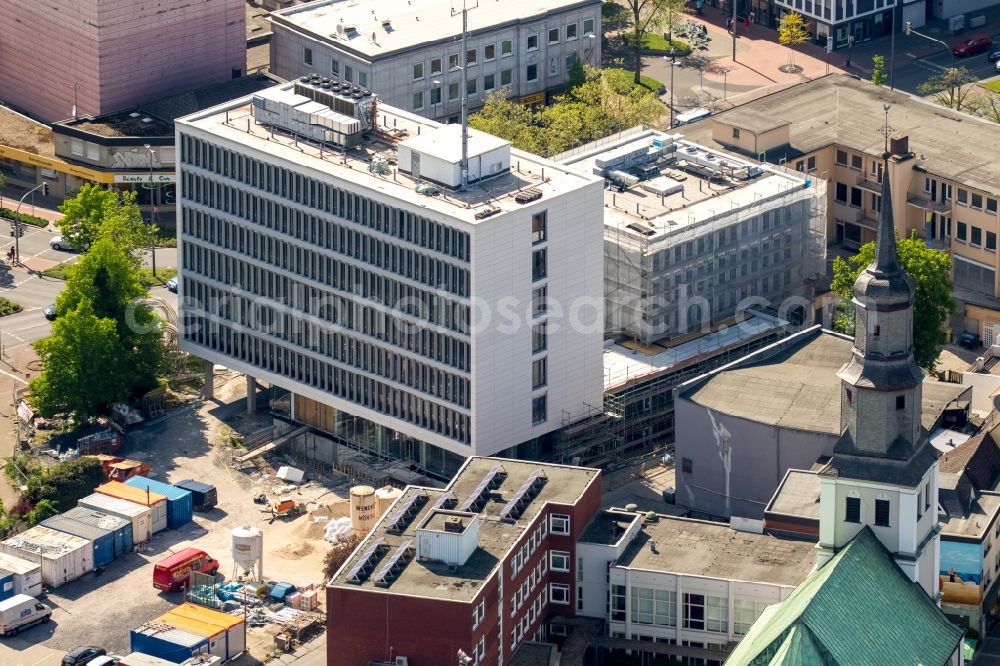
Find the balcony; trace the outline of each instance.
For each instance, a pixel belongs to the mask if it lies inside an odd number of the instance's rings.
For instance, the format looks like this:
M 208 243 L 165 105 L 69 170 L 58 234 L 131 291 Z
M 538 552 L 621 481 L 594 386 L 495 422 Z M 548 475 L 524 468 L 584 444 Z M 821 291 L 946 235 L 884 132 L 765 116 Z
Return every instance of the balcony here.
M 911 206 L 922 210 L 926 212 L 930 212 L 940 214 L 951 214 L 952 207 L 950 202 L 944 203 L 932 201 L 927 196 L 913 196 L 908 198 L 907 204 Z
M 834 201 L 834 217 L 839 221 L 854 223 L 858 223 L 861 219 L 863 215 L 863 210 L 857 207 L 853 207 L 843 202 Z
M 882 184 L 878 182 L 864 179 L 860 181 L 857 186 L 862 189 L 875 194 L 881 194 L 882 188 Z

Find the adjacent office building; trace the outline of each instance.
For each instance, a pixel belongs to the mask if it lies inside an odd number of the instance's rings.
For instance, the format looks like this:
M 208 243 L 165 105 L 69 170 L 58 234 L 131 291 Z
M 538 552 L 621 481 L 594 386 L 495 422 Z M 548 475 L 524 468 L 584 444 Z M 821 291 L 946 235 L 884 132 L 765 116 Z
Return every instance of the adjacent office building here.
M 316 72 L 371 90 L 387 103 L 426 117 L 457 122 L 460 113 L 463 72 L 470 109 L 480 108 L 489 94 L 503 89 L 505 95 L 528 103 L 545 102 L 547 92 L 565 87 L 572 62 L 578 57 L 583 64 L 599 66 L 601 61 L 601 0 L 544 0 L 528 3 L 512 0 L 489 0 L 468 11 L 469 37 L 463 55 L 461 5 L 447 0 L 411 0 L 407 2 L 320 0 L 277 11 L 272 14 L 271 71 L 286 79 Z
M 178 120 L 182 349 L 271 384 L 273 405 L 285 404 L 285 418 L 309 425 L 333 441 L 383 457 L 407 460 L 428 471 L 449 477 L 467 456 L 494 453 L 553 432 L 601 402 L 602 286 L 601 255 L 602 181 L 512 148 L 505 141 L 471 130 L 468 143 L 468 187 L 462 190 L 461 127 L 441 125 L 376 101 L 359 87 L 307 77 Z
M 244 75 L 246 67 L 245 0 L 191 0 L 181 3 L 137 3 L 131 0 L 53 0 L 46 2 L 0 2 L 0 25 L 6 26 L 0 38 L 0 59 L 5 63 L 0 74 L 0 98 L 12 106 L 48 122 L 83 115 L 103 115 L 186 90 Z

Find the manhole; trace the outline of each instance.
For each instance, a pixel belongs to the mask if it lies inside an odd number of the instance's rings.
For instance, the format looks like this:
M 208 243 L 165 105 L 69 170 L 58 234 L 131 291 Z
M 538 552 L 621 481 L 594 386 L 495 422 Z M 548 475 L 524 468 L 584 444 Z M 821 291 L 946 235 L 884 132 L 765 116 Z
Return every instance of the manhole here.
M 38 372 L 42 371 L 43 365 L 41 361 L 37 360 L 31 360 L 26 365 L 26 369 L 31 371 Z
M 778 70 L 784 73 L 795 74 L 800 73 L 804 70 L 801 66 L 793 64 L 784 64 L 778 67 Z

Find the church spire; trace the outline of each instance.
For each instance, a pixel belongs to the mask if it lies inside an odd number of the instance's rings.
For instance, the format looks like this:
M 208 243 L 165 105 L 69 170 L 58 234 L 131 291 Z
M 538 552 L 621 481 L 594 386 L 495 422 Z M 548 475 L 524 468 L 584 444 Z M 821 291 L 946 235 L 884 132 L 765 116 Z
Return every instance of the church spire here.
M 893 130 L 889 125 L 888 121 L 889 105 L 884 105 L 885 125 L 878 131 L 884 135 L 885 142 L 883 155 L 882 184 L 879 220 L 875 244 L 875 258 L 872 264 L 868 267 L 868 271 L 876 275 L 885 276 L 897 274 L 902 270 L 898 260 L 892 205 L 889 172 L 889 159 L 890 155 L 888 143 L 889 136 Z

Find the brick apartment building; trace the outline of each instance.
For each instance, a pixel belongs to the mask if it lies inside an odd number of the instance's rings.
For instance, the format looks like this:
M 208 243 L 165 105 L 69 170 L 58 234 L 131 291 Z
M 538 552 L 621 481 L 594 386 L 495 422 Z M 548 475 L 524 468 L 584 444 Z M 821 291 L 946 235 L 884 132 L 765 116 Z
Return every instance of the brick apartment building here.
M 507 665 L 522 643 L 545 638 L 550 616 L 573 617 L 577 614 L 576 544 L 588 523 L 599 512 L 602 487 L 600 470 L 493 458 L 469 458 L 448 486 L 442 490 L 410 486 L 390 508 L 328 584 L 328 664 L 406 664 L 410 666 L 457 664 L 459 649 L 476 665 Z
M 45 121 L 57 121 L 77 115 L 102 115 L 189 89 L 242 76 L 246 69 L 245 0 L 189 0 L 183 3 L 137 3 L 132 0 L 54 0 L 39 2 L 10 0 L 0 5 L 0 63 L 0 99 Z

